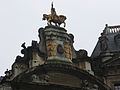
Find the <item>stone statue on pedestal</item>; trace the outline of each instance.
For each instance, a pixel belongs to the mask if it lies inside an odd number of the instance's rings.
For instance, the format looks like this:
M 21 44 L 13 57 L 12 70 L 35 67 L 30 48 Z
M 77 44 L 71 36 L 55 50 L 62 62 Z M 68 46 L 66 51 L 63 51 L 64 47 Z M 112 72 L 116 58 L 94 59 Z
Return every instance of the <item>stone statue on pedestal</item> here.
M 63 22 L 64 24 L 64 28 L 66 25 L 65 20 L 67 19 L 66 16 L 62 15 L 57 15 L 55 9 L 54 7 L 53 9 L 53 4 L 52 2 L 51 9 L 51 14 L 46 15 L 48 14 L 43 14 L 43 20 L 47 20 L 47 24 L 50 25 L 52 25 L 52 21 L 55 25 L 56 26 L 60 26 Z

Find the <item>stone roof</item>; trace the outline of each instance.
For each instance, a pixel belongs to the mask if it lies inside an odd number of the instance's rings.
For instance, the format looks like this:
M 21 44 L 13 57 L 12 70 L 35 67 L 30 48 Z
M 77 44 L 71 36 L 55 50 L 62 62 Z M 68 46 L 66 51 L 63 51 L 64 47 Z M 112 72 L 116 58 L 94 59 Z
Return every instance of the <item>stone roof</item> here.
M 108 26 L 106 23 L 106 26 L 102 33 L 101 32 L 101 36 L 99 38 L 95 48 L 94 49 L 93 53 L 92 53 L 91 57 L 96 57 L 100 55 L 101 53 L 110 52 L 119 52 L 120 50 L 120 25 L 112 26 Z

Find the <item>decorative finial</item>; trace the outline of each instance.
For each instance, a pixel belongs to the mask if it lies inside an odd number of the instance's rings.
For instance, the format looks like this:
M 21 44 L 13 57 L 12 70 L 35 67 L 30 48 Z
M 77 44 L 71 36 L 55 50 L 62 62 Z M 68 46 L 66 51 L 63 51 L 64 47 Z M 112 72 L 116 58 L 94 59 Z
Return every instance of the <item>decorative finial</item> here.
M 10 71 L 7 69 L 5 72 L 6 76 L 5 74 L 6 77 L 10 76 Z
M 20 46 L 23 47 L 25 49 L 26 49 L 25 42 Z
M 47 24 L 50 25 L 52 25 L 53 22 L 55 25 L 55 26 L 59 26 L 63 23 L 65 28 L 66 25 L 65 20 L 67 19 L 66 16 L 62 15 L 57 15 L 55 8 L 53 8 L 53 1 L 51 4 L 51 14 L 46 15 L 48 14 L 43 14 L 43 18 L 41 19 L 46 20 L 47 20 Z
M 108 27 L 108 24 L 105 24 L 106 27 Z

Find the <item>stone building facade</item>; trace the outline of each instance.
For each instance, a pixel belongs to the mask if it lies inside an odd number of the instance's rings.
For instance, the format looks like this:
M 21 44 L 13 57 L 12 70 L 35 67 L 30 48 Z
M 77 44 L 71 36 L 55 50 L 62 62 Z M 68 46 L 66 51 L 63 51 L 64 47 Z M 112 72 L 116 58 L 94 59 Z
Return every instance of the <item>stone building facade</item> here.
M 120 56 L 119 51 L 120 53 L 120 26 L 110 26 L 106 25 L 105 29 L 103 31 L 93 52 L 91 56 L 89 57 L 86 50 L 81 49 L 77 51 L 78 50 L 75 50 L 73 45 L 74 41 L 74 35 L 69 33 L 68 33 L 66 29 L 59 26 L 49 25 L 43 28 L 43 27 L 38 30 L 39 41 L 32 41 L 31 46 L 26 46 L 24 42 L 21 46 L 23 48 L 20 52 L 24 55 L 22 56 L 17 56 L 12 66 L 12 69 L 10 70 L 5 71 L 5 76 L 1 76 L 0 79 L 0 90 L 120 90 L 120 69 L 119 71 L 120 62 L 119 60 Z
M 104 83 L 108 85 L 108 86 L 112 88 L 112 90 L 120 90 L 120 68 L 119 70 L 120 66 L 120 58 L 119 60 L 120 56 L 120 28 L 119 24 L 118 26 L 108 26 L 106 23 L 106 26 L 102 33 L 101 34 L 101 35 L 95 48 L 91 56 L 91 57 L 93 60 L 92 67 L 95 74 L 95 75 L 99 76 L 99 78 L 103 79 Z

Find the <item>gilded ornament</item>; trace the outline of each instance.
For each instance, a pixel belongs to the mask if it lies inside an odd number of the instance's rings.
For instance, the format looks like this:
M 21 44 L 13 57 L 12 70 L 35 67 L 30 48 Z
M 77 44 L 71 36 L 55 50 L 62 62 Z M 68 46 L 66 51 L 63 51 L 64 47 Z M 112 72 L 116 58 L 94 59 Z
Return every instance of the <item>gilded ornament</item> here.
M 55 12 L 55 8 L 53 8 L 53 2 L 51 5 L 51 14 L 46 15 L 48 14 L 43 14 L 43 18 L 41 19 L 46 20 L 47 20 L 47 24 L 50 25 L 52 25 L 52 21 L 55 25 L 55 26 L 59 26 L 63 23 L 65 28 L 66 25 L 65 20 L 67 19 L 66 16 L 62 15 L 57 15 L 56 10 Z

